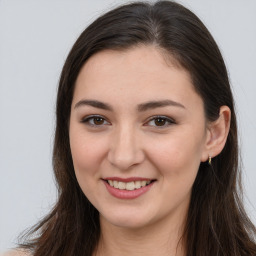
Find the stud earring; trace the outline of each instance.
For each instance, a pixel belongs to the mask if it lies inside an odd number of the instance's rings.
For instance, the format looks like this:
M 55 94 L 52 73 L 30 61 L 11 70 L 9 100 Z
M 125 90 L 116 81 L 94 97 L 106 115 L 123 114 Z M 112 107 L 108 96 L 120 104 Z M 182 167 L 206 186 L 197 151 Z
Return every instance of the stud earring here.
M 211 163 L 212 159 L 210 155 L 209 154 L 208 164 L 211 165 Z

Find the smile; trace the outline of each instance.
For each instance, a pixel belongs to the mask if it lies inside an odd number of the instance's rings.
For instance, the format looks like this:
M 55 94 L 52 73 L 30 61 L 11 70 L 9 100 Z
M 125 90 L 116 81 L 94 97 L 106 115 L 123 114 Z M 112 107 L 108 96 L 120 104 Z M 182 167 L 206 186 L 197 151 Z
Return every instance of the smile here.
M 151 189 L 156 180 L 152 180 L 143 178 L 131 178 L 127 179 L 115 178 L 105 178 L 107 179 L 103 179 L 105 185 L 109 193 L 113 196 L 120 199 L 134 199 L 142 195 Z
M 138 181 L 140 180 L 128 182 L 124 182 L 115 180 L 107 180 L 108 184 L 112 187 L 122 190 L 127 190 L 131 191 L 136 189 L 140 189 L 141 187 L 145 187 L 145 186 L 150 184 L 153 181 L 148 180 Z

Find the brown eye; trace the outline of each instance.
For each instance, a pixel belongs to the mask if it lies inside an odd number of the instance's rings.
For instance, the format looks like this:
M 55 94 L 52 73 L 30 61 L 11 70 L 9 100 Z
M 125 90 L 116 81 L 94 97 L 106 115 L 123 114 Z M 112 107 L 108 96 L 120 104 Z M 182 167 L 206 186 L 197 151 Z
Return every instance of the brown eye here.
M 167 120 L 164 118 L 156 118 L 154 121 L 156 126 L 164 126 L 165 125 Z
M 93 127 L 93 126 L 97 127 L 96 126 L 102 127 L 100 126 L 110 125 L 110 124 L 104 117 L 95 115 L 94 115 L 86 117 L 82 120 L 81 121 L 81 122 Z
M 93 123 L 96 125 L 103 125 L 104 123 L 104 119 L 100 117 L 94 117 L 93 119 Z
M 172 119 L 168 117 L 164 116 L 155 116 L 157 117 L 153 117 L 144 125 L 149 126 L 163 128 L 167 127 L 171 125 L 175 124 L 175 121 Z

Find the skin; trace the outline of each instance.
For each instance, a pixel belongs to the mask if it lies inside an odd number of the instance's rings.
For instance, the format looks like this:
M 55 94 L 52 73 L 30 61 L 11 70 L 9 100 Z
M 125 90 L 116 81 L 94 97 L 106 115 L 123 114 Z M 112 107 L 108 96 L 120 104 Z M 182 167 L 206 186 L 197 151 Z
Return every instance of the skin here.
M 1 253 L 0 252 L 0 256 L 33 256 L 25 250 L 21 249 L 16 249 L 18 250 L 11 250 L 7 252 Z
M 182 241 L 178 243 L 182 235 L 185 220 L 190 200 L 191 191 L 200 163 L 208 160 L 209 155 L 213 157 L 220 153 L 225 144 L 230 122 L 230 110 L 224 105 L 220 110 L 220 118 L 213 123 L 208 123 L 205 117 L 202 98 L 195 92 L 188 72 L 163 57 L 159 50 L 152 46 L 141 46 L 124 51 L 116 51 L 106 50 L 92 56 L 82 68 L 76 82 L 71 110 L 70 123 L 70 143 L 76 177 L 83 192 L 100 213 L 101 237 L 98 249 L 94 255 L 185 255 Z M 106 177 L 118 177 L 122 178 L 139 177 L 156 180 L 150 190 L 136 199 L 119 199 L 112 196 L 107 190 L 103 180 Z M 176 104 L 143 109 L 138 110 L 138 106 L 147 102 L 168 100 Z M 112 110 L 103 109 L 84 101 L 97 101 L 108 105 Z M 101 119 L 87 119 L 93 115 L 99 115 Z M 162 122 L 157 121 L 154 116 L 162 116 Z

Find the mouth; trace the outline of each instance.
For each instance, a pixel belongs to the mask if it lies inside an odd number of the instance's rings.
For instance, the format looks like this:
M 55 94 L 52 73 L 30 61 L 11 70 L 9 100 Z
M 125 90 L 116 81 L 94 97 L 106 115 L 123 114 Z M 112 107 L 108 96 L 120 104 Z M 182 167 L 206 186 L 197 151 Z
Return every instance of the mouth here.
M 108 192 L 113 196 L 119 199 L 134 199 L 141 196 L 151 189 L 154 184 L 156 181 L 156 179 L 151 179 L 139 177 L 122 178 L 116 177 L 109 177 L 102 179 L 105 185 Z
M 156 181 L 156 180 L 151 179 L 134 177 L 135 178 L 127 178 L 125 179 L 117 177 L 109 177 L 107 178 L 101 179 L 104 183 L 108 192 L 113 196 L 119 199 L 133 199 L 137 198 L 141 196 L 150 190 Z
M 121 190 L 125 190 L 130 191 L 136 190 L 147 186 L 157 180 L 147 180 L 149 179 L 143 180 L 136 180 L 127 182 L 114 179 L 104 179 L 103 178 L 104 182 L 108 183 L 111 187 Z

